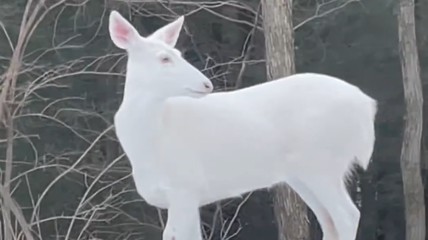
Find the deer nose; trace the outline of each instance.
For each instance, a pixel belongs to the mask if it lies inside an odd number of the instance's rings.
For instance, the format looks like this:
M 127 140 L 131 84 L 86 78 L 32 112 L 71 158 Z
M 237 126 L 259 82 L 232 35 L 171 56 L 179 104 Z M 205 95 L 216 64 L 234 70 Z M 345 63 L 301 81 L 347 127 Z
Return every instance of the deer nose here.
M 211 82 L 204 82 L 204 86 L 207 91 L 210 92 L 213 90 L 213 86 Z

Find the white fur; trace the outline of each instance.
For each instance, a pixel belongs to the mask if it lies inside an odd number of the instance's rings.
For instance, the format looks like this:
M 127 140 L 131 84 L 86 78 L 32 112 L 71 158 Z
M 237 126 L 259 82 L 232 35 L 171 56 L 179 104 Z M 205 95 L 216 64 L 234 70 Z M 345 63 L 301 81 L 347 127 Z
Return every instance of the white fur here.
M 168 221 L 163 236 L 163 240 L 201 240 L 200 228 L 199 207 L 220 200 L 238 196 L 249 191 L 269 187 L 281 182 L 287 182 L 303 199 L 314 212 L 322 228 L 325 240 L 355 240 L 360 214 L 347 193 L 344 179 L 351 170 L 354 162 L 366 169 L 370 160 L 375 139 L 374 126 L 376 111 L 376 101 L 365 94 L 356 87 L 332 76 L 310 73 L 298 74 L 233 92 L 208 94 L 212 89 L 211 85 L 207 87 L 208 79 L 172 50 L 171 41 L 165 42 L 165 38 L 156 36 L 172 36 L 175 45 L 183 19 L 179 24 L 169 24 L 165 34 L 154 33 L 152 38 L 139 37 L 119 46 L 125 46 L 129 56 L 124 98 L 115 118 L 117 136 L 132 165 L 134 177 L 138 191 L 149 204 L 162 208 L 168 208 Z M 163 64 L 159 57 L 162 53 L 172 57 L 172 63 Z M 125 20 L 113 17 L 113 23 Z M 110 35 L 115 43 L 114 32 Z

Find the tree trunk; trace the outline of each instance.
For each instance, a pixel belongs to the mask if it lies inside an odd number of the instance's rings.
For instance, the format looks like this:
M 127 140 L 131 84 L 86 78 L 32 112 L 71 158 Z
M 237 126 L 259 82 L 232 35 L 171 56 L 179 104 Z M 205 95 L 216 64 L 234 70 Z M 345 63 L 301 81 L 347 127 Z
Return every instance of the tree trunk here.
M 294 54 L 294 35 L 292 19 L 292 0 L 262 0 L 263 23 L 265 35 L 266 61 L 268 80 L 273 80 L 295 73 Z M 283 184 L 276 187 L 273 190 L 274 213 L 277 221 L 279 240 L 305 240 L 309 239 L 309 230 L 306 205 L 296 193 L 287 185 Z
M 421 140 L 423 117 L 422 113 L 423 99 L 418 56 L 415 29 L 414 0 L 400 0 L 400 4 L 398 18 L 398 25 L 399 43 L 401 64 L 406 107 L 406 115 L 401 158 L 401 164 L 403 183 L 405 208 L 406 228 L 406 240 L 425 240 L 425 217 L 424 190 L 422 182 L 420 165 L 421 159 Z

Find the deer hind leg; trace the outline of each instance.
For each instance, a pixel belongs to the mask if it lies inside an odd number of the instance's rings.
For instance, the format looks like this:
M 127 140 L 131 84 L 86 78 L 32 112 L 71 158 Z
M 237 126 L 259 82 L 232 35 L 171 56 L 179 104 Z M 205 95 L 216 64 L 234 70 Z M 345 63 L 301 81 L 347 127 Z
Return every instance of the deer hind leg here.
M 339 177 L 335 179 L 330 175 L 324 175 L 312 176 L 305 179 L 301 179 L 304 184 L 310 189 L 314 196 L 328 213 L 333 222 L 337 232 L 338 240 L 355 240 L 357 233 L 360 217 L 360 213 L 358 209 L 354 204 L 348 193 L 343 179 Z
M 337 233 L 337 231 L 332 218 L 327 210 L 310 189 L 306 185 L 303 181 L 301 181 L 297 178 L 290 178 L 285 182 L 296 191 L 303 200 L 314 213 L 321 227 L 323 234 L 323 240 L 339 240 Z

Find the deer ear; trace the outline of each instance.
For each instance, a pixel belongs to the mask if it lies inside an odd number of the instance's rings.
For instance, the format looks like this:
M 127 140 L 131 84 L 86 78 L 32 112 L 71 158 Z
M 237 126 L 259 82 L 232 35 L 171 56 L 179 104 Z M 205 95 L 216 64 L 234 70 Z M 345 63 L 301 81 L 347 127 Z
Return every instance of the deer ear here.
M 180 32 L 182 28 L 184 20 L 184 16 L 180 16 L 178 19 L 173 22 L 170 23 L 159 29 L 149 36 L 149 38 L 158 40 L 163 42 L 172 47 L 174 47 L 176 44 L 179 37 Z
M 116 11 L 112 11 L 110 14 L 109 19 L 109 30 L 110 36 L 114 44 L 119 48 L 124 49 L 128 49 L 128 48 L 133 42 L 139 38 L 139 35 L 137 31 L 121 14 Z

